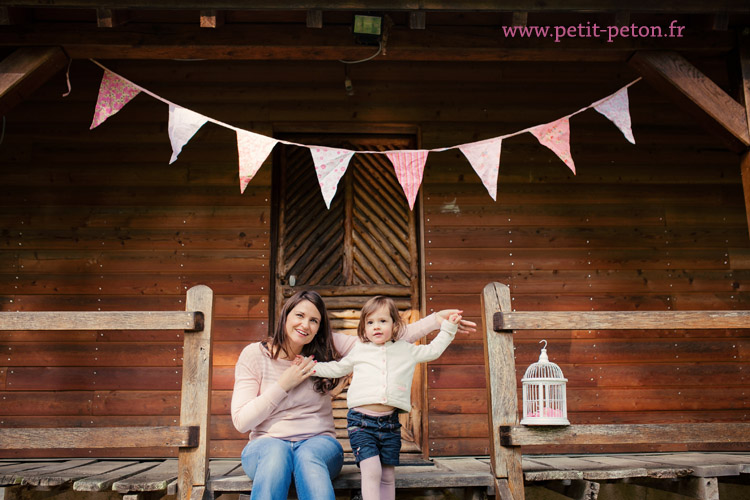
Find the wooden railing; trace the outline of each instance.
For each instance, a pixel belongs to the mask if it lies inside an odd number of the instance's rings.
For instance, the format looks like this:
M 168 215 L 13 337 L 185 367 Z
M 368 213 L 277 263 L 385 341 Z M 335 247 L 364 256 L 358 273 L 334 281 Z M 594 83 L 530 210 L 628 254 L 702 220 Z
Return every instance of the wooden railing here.
M 717 329 L 750 328 L 750 311 L 700 311 L 678 312 L 674 311 L 560 312 L 512 312 L 509 288 L 501 283 L 491 283 L 485 286 L 482 297 L 485 363 L 488 398 L 491 462 L 497 498 L 504 500 L 524 500 L 524 487 L 521 447 L 529 445 L 593 445 L 679 443 L 750 443 L 750 423 L 704 423 L 609 425 L 586 425 L 523 427 L 519 425 L 517 386 L 512 332 L 519 330 L 682 329 Z
M 53 330 L 184 330 L 180 421 L 179 426 L 72 428 L 0 428 L 0 449 L 41 449 L 178 447 L 178 490 L 180 499 L 201 498 L 205 489 L 208 472 L 210 402 L 211 398 L 212 346 L 211 330 L 213 305 L 213 291 L 207 286 L 199 285 L 187 290 L 186 311 L 86 312 L 0 312 L 0 330 L 48 331 Z

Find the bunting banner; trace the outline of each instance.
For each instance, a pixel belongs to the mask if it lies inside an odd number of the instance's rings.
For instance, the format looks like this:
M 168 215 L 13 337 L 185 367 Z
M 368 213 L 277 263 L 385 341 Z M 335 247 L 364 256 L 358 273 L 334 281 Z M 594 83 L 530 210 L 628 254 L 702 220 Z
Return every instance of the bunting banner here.
M 493 139 L 467 144 L 459 146 L 460 151 L 463 153 L 481 179 L 488 192 L 494 201 L 496 201 L 497 189 L 497 183 L 501 150 L 502 138 L 493 138 Z
M 412 210 L 422 182 L 427 157 L 430 152 L 441 152 L 457 148 L 462 152 L 480 178 L 492 199 L 496 201 L 500 157 L 503 140 L 528 132 L 535 136 L 540 143 L 554 152 L 575 174 L 576 170 L 570 150 L 570 118 L 592 107 L 614 123 L 630 143 L 635 144 L 632 129 L 627 88 L 638 82 L 640 77 L 610 95 L 555 121 L 485 140 L 453 146 L 427 150 L 355 151 L 303 144 L 271 138 L 229 125 L 174 104 L 114 73 L 96 61 L 92 61 L 104 70 L 91 128 L 95 128 L 120 110 L 139 93 L 143 92 L 169 105 L 168 131 L 172 148 L 170 164 L 176 161 L 183 148 L 207 121 L 234 130 L 237 136 L 240 189 L 242 194 L 276 144 L 281 143 L 310 149 L 324 202 L 329 209 L 337 190 L 338 184 L 345 173 L 354 154 L 385 154 L 391 162 L 409 205 Z
M 410 151 L 387 151 L 385 153 L 393 165 L 400 184 L 406 196 L 410 209 L 413 209 L 414 203 L 422 180 L 425 163 L 429 152 L 425 150 L 412 150 Z
M 547 147 L 555 153 L 571 170 L 575 175 L 576 169 L 570 151 L 570 139 L 569 118 L 565 117 L 554 122 L 534 127 L 529 130 L 538 140 L 541 144 Z
M 90 130 L 96 127 L 123 108 L 130 100 L 140 93 L 141 89 L 130 82 L 105 69 L 101 83 L 93 119 Z
M 237 139 L 239 159 L 239 168 L 240 188 L 242 194 L 248 185 L 270 153 L 278 141 L 268 137 L 243 130 L 237 130 Z
M 627 88 L 623 88 L 610 97 L 603 100 L 598 103 L 593 105 L 594 109 L 606 117 L 616 125 L 628 141 L 635 144 L 631 126 L 631 119 L 629 111 L 629 101 Z
M 336 193 L 338 183 L 343 176 L 347 169 L 350 161 L 354 154 L 354 151 L 316 146 L 310 148 L 317 176 L 323 197 L 327 208 L 330 209 L 330 204 Z
M 190 110 L 171 104 L 169 106 L 168 131 L 173 152 L 169 163 L 171 164 L 175 162 L 183 147 L 208 120 L 206 117 Z

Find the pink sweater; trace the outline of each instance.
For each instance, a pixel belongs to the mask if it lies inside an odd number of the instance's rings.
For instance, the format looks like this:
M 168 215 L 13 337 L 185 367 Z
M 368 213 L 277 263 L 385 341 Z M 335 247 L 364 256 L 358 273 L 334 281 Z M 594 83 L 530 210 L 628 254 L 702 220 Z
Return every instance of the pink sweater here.
M 314 378 L 309 378 L 287 393 L 277 383 L 278 378 L 291 365 L 291 361 L 271 358 L 269 352 L 259 343 L 253 343 L 244 348 L 235 366 L 235 381 L 231 405 L 231 413 L 234 426 L 240 433 L 250 432 L 250 440 L 268 436 L 293 441 L 303 440 L 318 435 L 335 436 L 331 399 L 330 395 L 317 393 L 313 387 Z M 402 339 L 412 343 L 440 328 L 440 321 L 434 313 L 425 318 L 407 326 L 407 330 Z M 357 337 L 342 334 L 334 334 L 334 343 L 339 353 L 345 357 L 357 342 Z

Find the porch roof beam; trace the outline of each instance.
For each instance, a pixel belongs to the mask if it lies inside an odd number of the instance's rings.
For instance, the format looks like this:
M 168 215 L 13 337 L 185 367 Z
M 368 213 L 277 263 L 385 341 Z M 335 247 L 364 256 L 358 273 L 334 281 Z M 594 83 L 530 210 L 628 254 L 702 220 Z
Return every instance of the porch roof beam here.
M 65 54 L 59 47 L 26 47 L 17 50 L 0 62 L 0 116 L 5 115 L 10 109 L 24 100 L 56 73 L 64 68 L 67 61 Z
M 722 138 L 730 149 L 738 153 L 745 152 L 750 145 L 750 136 L 745 107 L 736 101 L 683 57 L 675 52 L 657 51 L 639 51 L 630 59 L 630 64 L 641 73 L 642 77 L 691 114 L 710 131 Z
M 325 2 L 301 0 L 255 0 L 251 3 L 244 0 L 125 0 L 117 2 L 117 9 L 201 10 L 209 9 L 230 10 L 266 10 L 270 11 L 285 10 L 370 10 L 393 11 L 402 10 L 484 12 L 511 12 L 515 11 L 528 12 L 616 12 L 622 10 L 622 2 L 618 0 L 549 0 L 542 2 L 530 0 L 511 0 L 500 2 L 493 0 L 467 0 L 463 1 L 429 0 L 330 0 Z M 632 0 L 627 3 L 630 12 L 657 13 L 709 13 L 719 11 L 725 13 L 750 13 L 750 4 L 745 0 L 727 0 L 710 2 L 705 0 L 668 0 L 657 2 L 650 0 Z M 69 8 L 96 8 L 101 6 L 101 0 L 11 0 L 5 5 L 22 7 Z
M 0 46 L 41 46 L 60 45 L 71 58 L 152 59 L 275 60 L 355 60 L 370 56 L 373 49 L 355 43 L 349 26 L 326 25 L 321 29 L 309 29 L 304 25 L 286 26 L 281 34 L 277 25 L 265 24 L 226 24 L 219 30 L 205 30 L 196 25 L 171 26 L 144 24 L 129 24 L 117 30 L 102 30 L 89 23 L 63 23 L 56 25 L 6 28 L 0 31 Z M 735 47 L 736 39 L 733 32 L 702 31 L 692 33 L 689 38 L 617 38 L 610 42 L 603 38 L 569 38 L 563 46 L 552 37 L 508 38 L 496 27 L 454 27 L 436 26 L 422 31 L 395 27 L 389 34 L 387 56 L 379 56 L 377 60 L 406 61 L 549 61 L 625 62 L 635 51 L 655 46 L 662 50 L 678 50 L 704 57 L 714 57 L 726 54 Z

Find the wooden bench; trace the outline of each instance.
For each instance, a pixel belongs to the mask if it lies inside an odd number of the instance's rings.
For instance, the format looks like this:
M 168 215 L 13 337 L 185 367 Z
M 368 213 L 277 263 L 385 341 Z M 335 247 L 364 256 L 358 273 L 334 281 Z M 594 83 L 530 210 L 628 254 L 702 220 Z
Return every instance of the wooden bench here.
M 524 473 L 522 469 L 522 446 L 535 445 L 595 445 L 677 443 L 750 443 L 750 423 L 709 423 L 641 425 L 585 425 L 525 427 L 519 425 L 517 384 L 514 357 L 513 332 L 520 330 L 695 329 L 717 329 L 750 328 L 750 311 L 701 311 L 679 312 L 675 311 L 579 312 L 512 312 L 509 288 L 501 283 L 490 283 L 483 289 L 482 302 L 485 364 L 488 395 L 491 463 L 497 499 L 506 500 L 524 500 Z M 695 498 L 719 498 L 715 478 L 704 477 L 695 484 Z
M 0 428 L 0 449 L 52 449 L 178 447 L 178 493 L 181 500 L 203 497 L 208 477 L 209 427 L 211 395 L 212 341 L 211 331 L 213 304 L 213 291 L 207 286 L 199 285 L 187 290 L 186 311 L 88 312 L 0 312 L 0 330 L 50 331 L 55 330 L 184 330 L 180 421 L 178 426 L 142 427 L 58 428 Z

